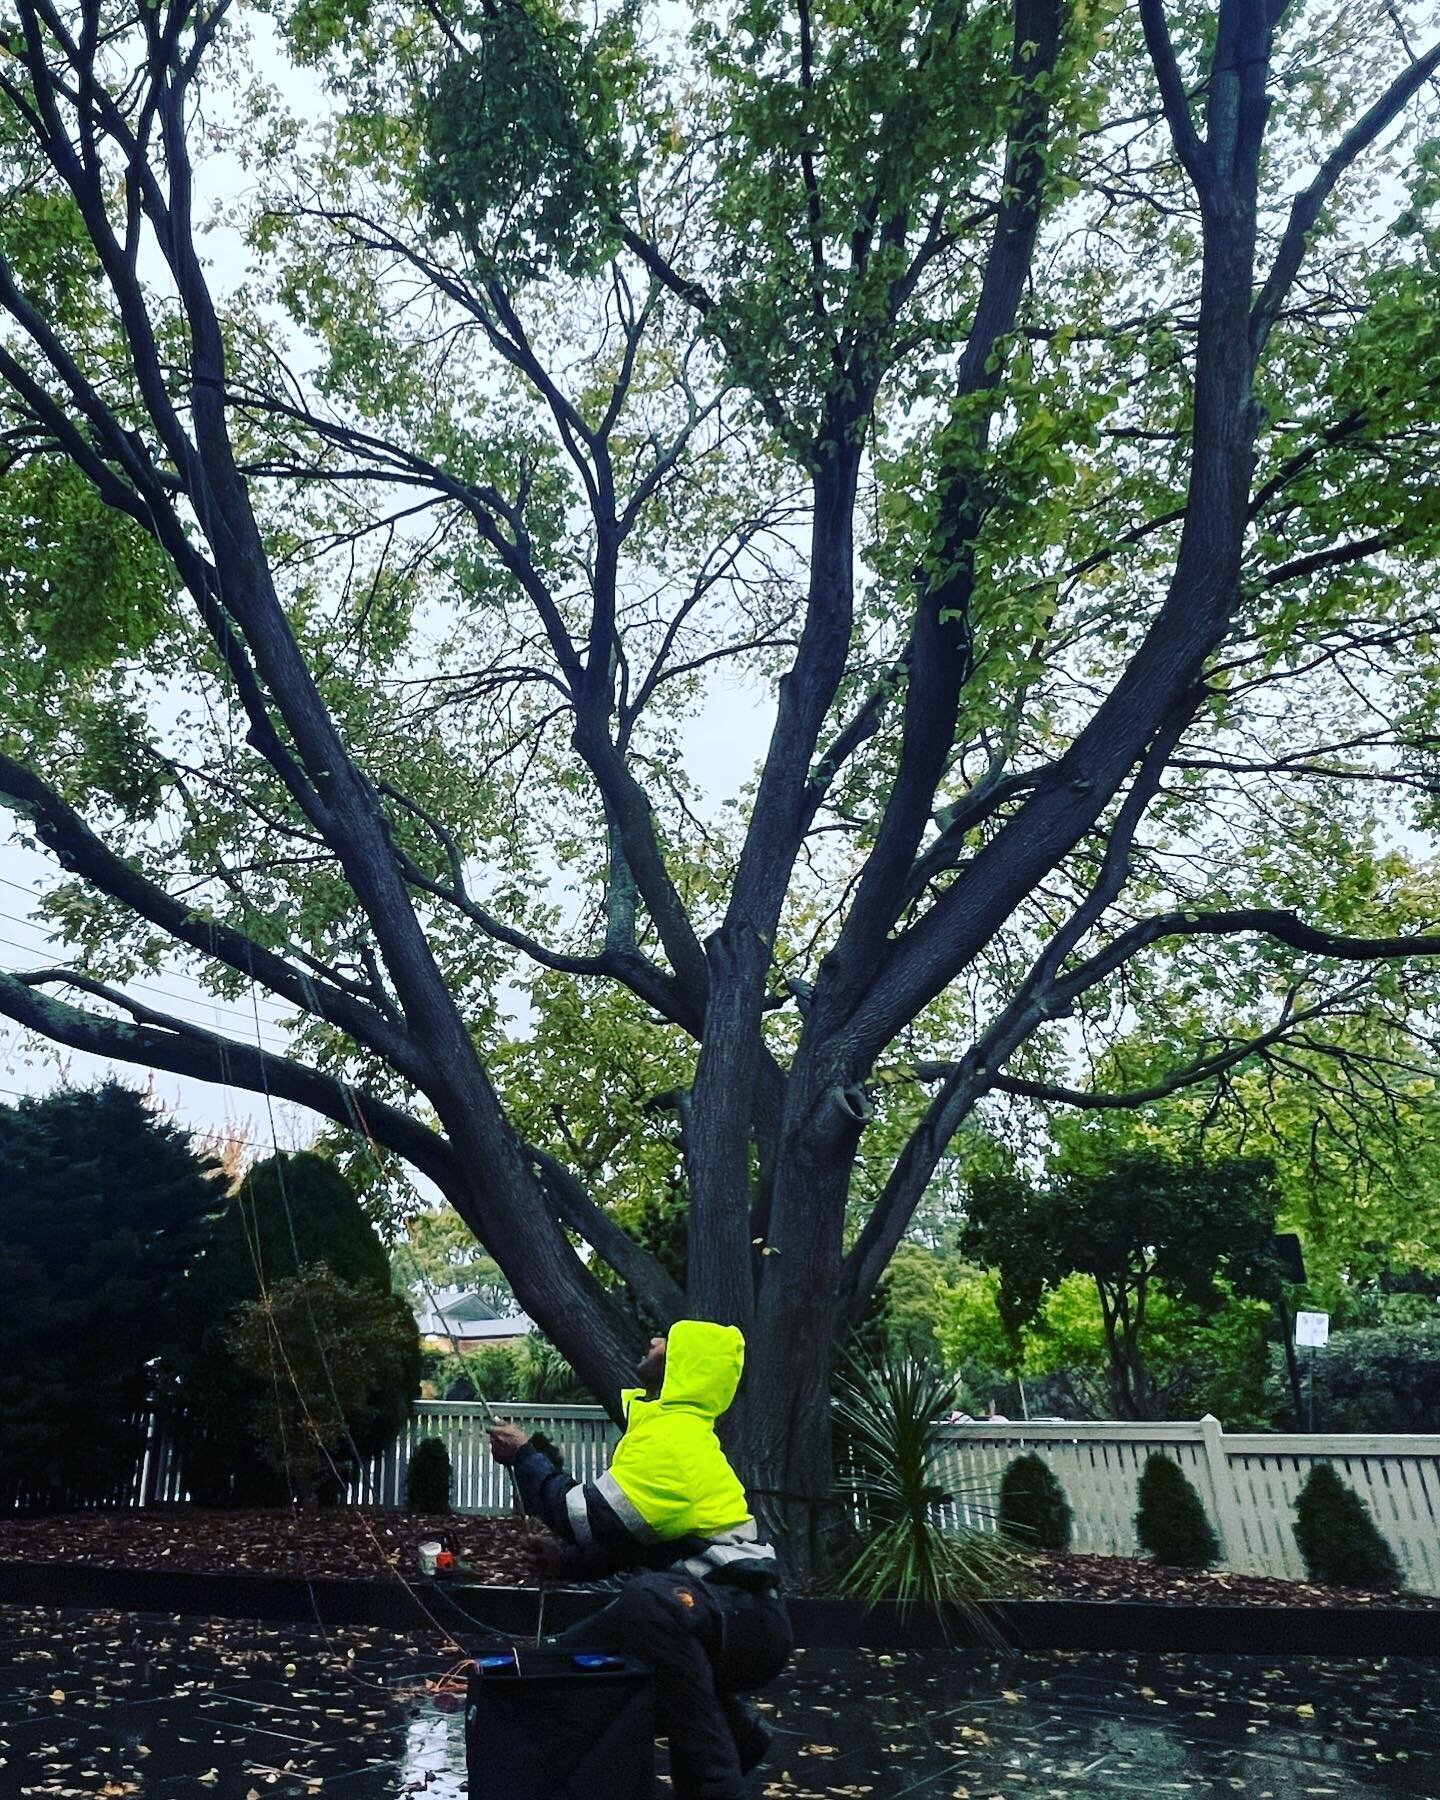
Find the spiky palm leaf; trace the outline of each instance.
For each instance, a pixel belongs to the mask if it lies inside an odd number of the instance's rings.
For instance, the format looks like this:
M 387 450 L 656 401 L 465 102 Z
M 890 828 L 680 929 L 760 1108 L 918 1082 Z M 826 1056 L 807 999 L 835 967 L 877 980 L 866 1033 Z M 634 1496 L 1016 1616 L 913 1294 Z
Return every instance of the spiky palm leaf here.
M 947 1605 L 961 1610 L 984 1636 L 995 1637 L 994 1626 L 979 1605 L 1014 1573 L 1018 1558 L 1014 1549 L 995 1533 L 964 1528 L 946 1529 L 940 1510 L 962 1491 L 940 1481 L 944 1445 L 935 1423 L 956 1404 L 957 1383 L 933 1366 L 891 1351 L 846 1363 L 837 1384 L 835 1416 L 841 1439 L 842 1482 L 858 1513 L 864 1545 L 836 1582 L 837 1591 L 872 1604 L 888 1598 L 906 1609 L 919 1605 L 943 1615 Z

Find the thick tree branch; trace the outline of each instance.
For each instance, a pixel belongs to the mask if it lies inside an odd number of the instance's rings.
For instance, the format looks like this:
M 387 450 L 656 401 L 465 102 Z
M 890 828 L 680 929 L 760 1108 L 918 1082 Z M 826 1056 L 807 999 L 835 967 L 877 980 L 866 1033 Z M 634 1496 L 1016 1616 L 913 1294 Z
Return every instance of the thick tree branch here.
M 1134 835 L 1159 786 L 1170 753 L 1183 730 L 1190 713 L 1182 708 L 1156 734 L 1111 827 L 1104 856 L 1091 890 L 1042 952 L 1005 1006 L 964 1059 L 945 1070 L 940 1090 L 904 1148 L 844 1267 L 849 1306 L 862 1305 L 897 1247 L 946 1147 L 980 1096 L 993 1086 L 1007 1058 L 1043 1021 L 1062 1015 L 1073 1003 L 1073 997 L 1056 978 L 1056 971 L 1074 945 L 1082 940 L 1122 889 L 1128 876 Z
M 1239 601 L 1258 421 L 1247 336 L 1270 25 L 1253 0 L 1223 0 L 1209 107 L 1216 188 L 1204 210 L 1201 303 L 1196 340 L 1191 463 L 1186 508 L 1174 573 L 1164 603 L 1118 681 L 1060 760 L 1047 771 L 1032 795 L 928 910 L 890 943 L 845 1021 L 852 1070 L 863 1071 L 936 994 L 991 941 L 1020 902 L 1095 823 L 1161 728 L 1193 691 L 1207 658 L 1221 642 Z
M 1262 571 L 1255 584 L 1258 588 L 1267 591 L 1296 580 L 1308 580 L 1311 576 L 1329 569 L 1348 566 L 1368 559 L 1396 546 L 1403 541 L 1404 524 L 1396 528 L 1338 544 Z
M 652 1254 L 636 1243 L 606 1212 L 593 1201 L 575 1174 L 548 1152 L 534 1145 L 526 1145 L 523 1150 L 538 1170 L 564 1225 L 578 1234 L 602 1260 L 624 1280 L 647 1311 L 665 1328 L 687 1313 L 685 1293 Z
M 905 662 L 907 679 L 900 760 L 870 856 L 833 953 L 826 985 L 839 991 L 816 996 L 821 1016 L 846 1005 L 866 979 L 903 902 L 905 883 L 934 810 L 935 797 L 954 744 L 959 700 L 974 663 L 970 616 L 976 543 L 985 518 L 984 470 L 993 414 L 988 407 L 955 433 L 947 467 L 941 473 L 935 536 L 922 572 Z M 1002 194 L 976 308 L 956 378 L 953 415 L 958 421 L 980 396 L 996 391 L 1003 379 L 1005 341 L 1013 331 L 1038 242 L 1046 188 L 1050 110 L 1049 83 L 1061 46 L 1060 0 L 1018 0 L 1010 70 L 1021 91 L 1007 138 Z
M 1198 132 L 1165 17 L 1163 0 L 1139 0 L 1139 9 L 1147 45 L 1156 75 L 1166 118 L 1180 159 L 1202 200 L 1206 198 L 1215 173 L 1212 159 Z
M 445 1139 L 387 1103 L 329 1075 L 288 1058 L 168 1016 L 90 978 L 62 969 L 20 974 L 0 973 L 0 1012 L 23 1027 L 74 1050 L 295 1102 L 392 1150 L 443 1187 L 454 1185 L 456 1173 L 451 1148 Z M 57 1000 L 38 988 L 64 982 L 129 1012 L 131 1022 L 104 1016 Z
M 295 967 L 242 932 L 198 913 L 159 887 L 110 850 L 69 805 L 30 770 L 0 754 L 0 803 L 26 820 L 61 865 L 185 945 L 266 986 L 304 1012 L 327 1022 L 391 1062 L 396 1068 L 418 1082 L 426 1066 L 409 1035 L 393 1019 L 349 993 Z

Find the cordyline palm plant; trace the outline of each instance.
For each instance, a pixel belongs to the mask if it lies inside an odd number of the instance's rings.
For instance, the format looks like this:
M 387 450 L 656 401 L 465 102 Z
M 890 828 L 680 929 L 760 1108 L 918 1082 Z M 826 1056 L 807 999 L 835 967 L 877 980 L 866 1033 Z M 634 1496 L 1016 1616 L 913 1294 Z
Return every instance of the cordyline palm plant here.
M 940 1509 L 958 1495 L 939 1480 L 943 1444 L 936 1425 L 955 1405 L 959 1384 L 932 1365 L 890 1350 L 847 1360 L 836 1385 L 835 1414 L 844 1499 L 852 1495 L 859 1512 L 862 1547 L 835 1584 L 838 1591 L 871 1604 L 890 1599 L 906 1609 L 919 1605 L 935 1610 L 943 1620 L 945 1606 L 957 1607 L 983 1635 L 994 1637 L 994 1627 L 979 1604 L 1013 1575 L 1019 1559 L 1014 1549 L 995 1533 L 944 1527 Z

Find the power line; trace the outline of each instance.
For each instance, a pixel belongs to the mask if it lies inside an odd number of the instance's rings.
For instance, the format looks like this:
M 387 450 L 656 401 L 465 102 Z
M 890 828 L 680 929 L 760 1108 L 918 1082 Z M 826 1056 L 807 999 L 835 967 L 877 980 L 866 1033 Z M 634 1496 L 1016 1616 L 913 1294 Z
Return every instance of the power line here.
M 269 1154 L 296 1154 L 298 1151 L 281 1151 L 278 1144 L 242 1136 L 231 1129 L 227 1120 L 223 1135 L 224 1141 Z M 84 1091 L 77 1089 L 68 1089 L 63 1086 L 40 1093 L 27 1090 L 16 1090 L 0 1085 L 0 1096 L 11 1099 L 40 1101 L 48 1098 L 51 1093 L 67 1091 Z M 209 1132 L 204 1128 L 185 1126 L 195 1136 L 222 1135 L 218 1132 Z
M 214 1015 L 222 1015 L 248 1024 L 248 1017 L 242 1011 L 211 1000 L 201 991 L 194 996 L 150 982 L 131 980 L 125 982 L 125 986 L 147 993 L 157 994 L 169 1000 L 204 1009 Z M 28 944 L 0 936 L 0 944 L 38 957 L 47 947 Z M 31 922 L 0 911 L 0 919 L 13 924 L 27 925 Z M 77 975 L 84 970 L 74 970 Z M 276 1037 L 275 1042 L 285 1041 Z M 271 1026 L 279 1022 L 271 1020 Z
M 0 909 L 0 920 L 38 931 L 42 929 L 41 923 L 32 917 L 12 914 Z M 134 981 L 130 986 L 176 998 L 190 998 L 157 984 Z M 221 1005 L 217 1009 L 248 1023 L 250 1014 L 242 1010 Z M 31 891 L 4 877 L 0 877 L 0 884 L 27 893 Z M 302 980 L 313 986 L 315 978 L 306 971 L 297 969 L 296 974 Z M 15 948 L 30 949 L 35 947 L 15 943 L 11 940 L 0 939 L 0 943 L 6 943 Z M 31 895 L 36 899 L 44 896 Z
M 161 994 L 171 998 L 188 999 L 193 997 L 153 982 L 133 981 L 129 984 L 145 991 Z M 36 920 L 0 910 L 0 921 L 20 926 L 39 932 L 43 928 Z M 249 1023 L 249 1015 L 247 1011 L 215 1002 L 216 1009 Z M 0 938 L 0 942 L 12 947 L 40 953 L 50 947 L 27 945 L 12 940 Z M 205 1004 L 212 1004 L 207 996 Z
M 155 983 L 133 981 L 127 984 L 142 991 L 160 994 L 170 998 L 188 1000 L 192 997 Z M 0 910 L 0 920 L 38 931 L 42 929 L 40 923 L 31 917 L 16 915 Z M 212 1005 L 214 1010 L 243 1021 L 249 1027 L 250 1013 L 217 1002 Z M 30 895 L 34 898 L 43 898 L 20 884 L 0 876 L 0 884 Z M 33 951 L 38 955 L 41 948 L 17 943 L 12 940 L 0 938 L 0 943 L 9 947 Z M 296 970 L 298 978 L 312 988 L 316 978 L 304 970 Z M 213 1004 L 207 998 L 203 1003 L 208 1006 Z

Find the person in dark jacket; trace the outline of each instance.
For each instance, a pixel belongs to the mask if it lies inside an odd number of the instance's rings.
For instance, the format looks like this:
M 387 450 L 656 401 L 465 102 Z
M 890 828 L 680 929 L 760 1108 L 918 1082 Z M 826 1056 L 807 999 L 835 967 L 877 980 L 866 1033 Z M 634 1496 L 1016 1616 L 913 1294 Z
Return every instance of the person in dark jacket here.
M 736 1328 L 687 1319 L 653 1342 L 637 1373 L 643 1385 L 621 1395 L 627 1426 L 606 1473 L 591 1483 L 568 1476 L 516 1426 L 498 1425 L 489 1433 L 495 1460 L 512 1468 L 525 1512 L 545 1523 L 560 1541 L 536 1552 L 537 1571 L 548 1579 L 588 1581 L 634 1570 L 610 1606 L 565 1634 L 559 1643 L 630 1655 L 654 1667 L 659 1727 L 670 1739 L 673 1784 L 678 1800 L 745 1800 L 745 1776 L 762 1758 L 770 1734 L 738 1696 L 774 1680 L 789 1660 L 793 1643 L 775 1551 L 761 1540 L 744 1492 L 715 1435 L 714 1424 L 732 1403 L 743 1367 L 744 1338 Z

